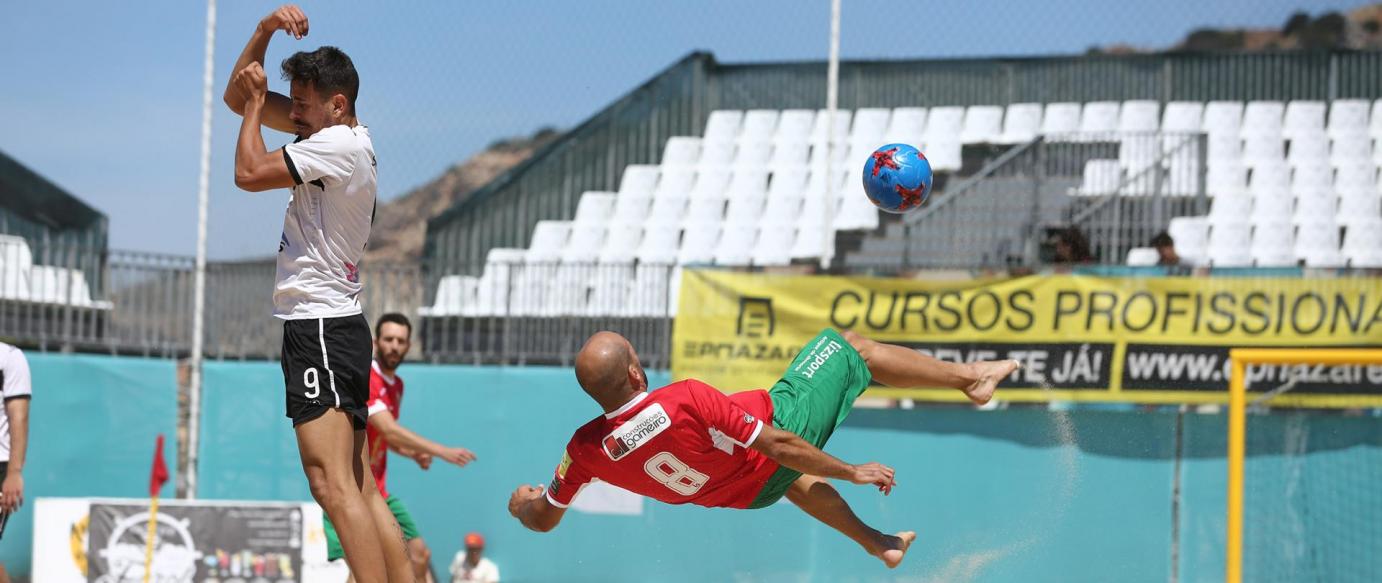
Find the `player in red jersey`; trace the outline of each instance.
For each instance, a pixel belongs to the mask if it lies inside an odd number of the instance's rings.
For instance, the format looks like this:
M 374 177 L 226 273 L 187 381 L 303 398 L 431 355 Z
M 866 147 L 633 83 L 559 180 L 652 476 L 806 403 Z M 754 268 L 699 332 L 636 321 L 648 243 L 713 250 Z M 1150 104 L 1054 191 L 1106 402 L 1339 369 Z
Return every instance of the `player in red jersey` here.
M 891 568 L 900 563 L 916 534 L 909 531 L 887 535 L 863 523 L 826 479 L 833 478 L 877 486 L 886 496 L 896 484 L 893 469 L 878 463 L 850 465 L 820 450 L 873 379 L 890 386 L 936 386 L 957 388 L 978 404 L 988 403 L 999 382 L 1019 368 L 1015 360 L 961 364 L 939 361 L 907 348 L 875 342 L 857 334 L 826 329 L 807 345 L 772 389 L 740 392 L 727 396 L 705 383 L 687 379 L 648 393 L 646 375 L 631 344 L 620 335 L 604 331 L 591 337 L 576 358 L 576 373 L 579 384 L 606 412 L 577 430 L 572 437 L 549 488 L 522 485 L 511 495 L 509 510 L 525 527 L 542 533 L 555 528 L 582 486 L 596 479 L 666 503 L 752 509 L 769 506 L 784 496 L 810 515 L 850 537 Z
M 387 313 L 378 318 L 375 329 L 374 354 L 369 380 L 370 396 L 367 403 L 368 421 L 366 432 L 370 469 L 393 521 L 397 523 L 406 546 L 417 583 L 426 583 L 434 580 L 429 567 L 431 553 L 410 514 L 400 499 L 390 494 L 386 487 L 388 451 L 414 459 L 422 469 L 428 470 L 434 457 L 462 467 L 475 460 L 475 455 L 465 448 L 445 446 L 430 440 L 406 428 L 399 423 L 404 386 L 403 379 L 396 374 L 411 346 L 411 323 L 403 314 Z M 345 557 L 337 533 L 329 518 L 323 515 L 329 561 Z

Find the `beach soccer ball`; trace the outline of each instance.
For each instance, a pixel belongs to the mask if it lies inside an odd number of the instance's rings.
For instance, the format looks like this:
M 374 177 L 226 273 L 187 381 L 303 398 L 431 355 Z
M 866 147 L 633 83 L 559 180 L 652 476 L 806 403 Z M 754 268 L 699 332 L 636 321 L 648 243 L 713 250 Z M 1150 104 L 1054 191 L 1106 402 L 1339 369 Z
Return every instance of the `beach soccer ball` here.
M 882 210 L 893 213 L 904 213 L 922 207 L 930 196 L 933 179 L 932 169 L 924 155 L 914 146 L 894 143 L 883 146 L 872 153 L 865 165 L 862 178 L 865 193 L 871 202 Z

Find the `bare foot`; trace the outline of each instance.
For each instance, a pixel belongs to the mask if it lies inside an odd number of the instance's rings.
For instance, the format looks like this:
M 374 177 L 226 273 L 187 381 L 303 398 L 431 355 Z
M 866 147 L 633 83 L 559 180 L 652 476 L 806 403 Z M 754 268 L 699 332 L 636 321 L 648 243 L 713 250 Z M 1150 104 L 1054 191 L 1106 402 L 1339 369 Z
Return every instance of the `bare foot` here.
M 913 541 L 916 539 L 916 533 L 912 531 L 904 531 L 891 536 L 884 535 L 885 543 L 883 552 L 876 554 L 885 564 L 890 569 L 895 568 L 900 564 Z
M 962 390 L 971 401 L 978 405 L 984 405 L 990 401 L 999 383 L 1010 375 L 1020 367 L 1020 362 L 1016 360 L 1004 360 L 1002 361 L 985 361 L 973 362 L 968 365 L 978 379 Z

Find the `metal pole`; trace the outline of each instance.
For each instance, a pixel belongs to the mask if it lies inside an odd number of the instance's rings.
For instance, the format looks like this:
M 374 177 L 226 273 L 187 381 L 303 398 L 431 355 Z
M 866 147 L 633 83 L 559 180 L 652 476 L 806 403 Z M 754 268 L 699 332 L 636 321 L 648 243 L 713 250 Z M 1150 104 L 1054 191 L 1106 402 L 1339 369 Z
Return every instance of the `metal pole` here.
M 821 268 L 828 268 L 833 257 L 834 249 L 834 240 L 832 223 L 834 127 L 838 106 L 839 47 L 841 7 L 841 0 L 831 0 L 831 25 L 827 76 L 826 133 L 824 172 L 824 203 L 822 207 L 824 218 L 822 235 L 823 239 L 821 262 Z
M 1244 359 L 1231 355 L 1231 371 L 1229 393 L 1229 427 L 1227 461 L 1228 471 L 1226 557 L 1226 583 L 1242 583 L 1242 559 L 1243 483 L 1245 442 L 1246 388 L 1245 384 L 1246 368 Z
M 205 295 L 205 278 L 211 149 L 212 96 L 216 10 L 216 0 L 207 0 L 207 12 L 204 61 L 200 174 L 199 179 L 197 241 L 194 277 L 194 304 L 192 346 L 190 358 L 188 449 L 185 498 L 196 499 L 197 485 L 202 378 Z

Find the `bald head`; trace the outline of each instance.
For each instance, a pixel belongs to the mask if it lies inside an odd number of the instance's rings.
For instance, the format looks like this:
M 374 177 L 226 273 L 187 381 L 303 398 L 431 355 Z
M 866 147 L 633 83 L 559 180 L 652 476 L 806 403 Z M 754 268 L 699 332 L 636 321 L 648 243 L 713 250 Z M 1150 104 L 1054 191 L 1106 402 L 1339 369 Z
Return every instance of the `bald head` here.
M 616 401 L 614 408 L 618 407 L 630 393 L 646 390 L 646 380 L 632 345 L 621 335 L 611 332 L 599 332 L 589 338 L 576 357 L 575 364 L 577 380 L 584 390 L 599 403 L 606 406 Z

